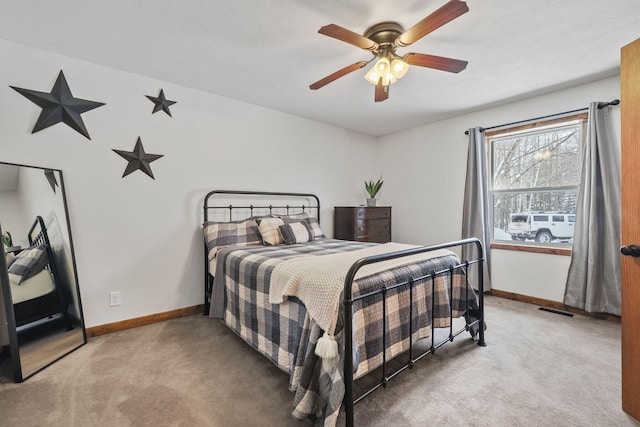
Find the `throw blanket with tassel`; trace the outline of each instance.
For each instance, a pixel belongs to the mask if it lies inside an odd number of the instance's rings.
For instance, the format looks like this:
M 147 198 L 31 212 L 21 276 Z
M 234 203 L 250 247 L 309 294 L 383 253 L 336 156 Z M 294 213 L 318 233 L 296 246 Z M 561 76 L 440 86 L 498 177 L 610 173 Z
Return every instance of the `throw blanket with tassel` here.
M 324 330 L 329 339 L 333 340 L 337 320 L 341 294 L 344 288 L 344 282 L 349 269 L 357 260 L 365 257 L 395 252 L 419 247 L 412 245 L 393 243 L 388 243 L 346 253 L 317 256 L 308 256 L 287 260 L 276 266 L 272 273 L 269 294 L 269 302 L 273 304 L 280 304 L 286 302 L 288 297 L 296 297 L 302 301 L 307 309 L 311 318 Z M 449 250 L 440 250 L 385 261 L 367 265 L 361 268 L 356 275 L 356 279 L 372 275 L 388 269 L 426 259 L 451 254 Z M 329 358 L 337 357 L 337 347 L 321 338 L 318 343 L 320 347 L 317 351 L 318 356 Z M 325 346 L 332 346 L 326 350 Z

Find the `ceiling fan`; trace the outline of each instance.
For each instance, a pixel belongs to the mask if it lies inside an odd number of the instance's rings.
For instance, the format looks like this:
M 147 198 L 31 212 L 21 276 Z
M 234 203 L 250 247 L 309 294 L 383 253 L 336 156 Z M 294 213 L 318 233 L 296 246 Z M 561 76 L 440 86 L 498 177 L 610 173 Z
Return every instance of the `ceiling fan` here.
M 375 56 L 371 60 L 357 62 L 335 72 L 310 85 L 310 89 L 316 90 L 356 70 L 363 68 L 373 60 L 378 59 L 376 63 L 367 73 L 365 78 L 375 85 L 375 102 L 385 101 L 389 95 L 389 86 L 404 76 L 410 65 L 414 65 L 451 72 L 458 73 L 466 68 L 468 62 L 461 60 L 444 57 L 412 52 L 400 56 L 396 53 L 396 49 L 410 45 L 428 34 L 469 11 L 468 5 L 464 1 L 456 0 L 451 0 L 404 32 L 402 25 L 395 22 L 384 22 L 376 24 L 370 27 L 361 35 L 335 24 L 330 24 L 319 28 L 318 33 L 331 37 L 370 51 Z

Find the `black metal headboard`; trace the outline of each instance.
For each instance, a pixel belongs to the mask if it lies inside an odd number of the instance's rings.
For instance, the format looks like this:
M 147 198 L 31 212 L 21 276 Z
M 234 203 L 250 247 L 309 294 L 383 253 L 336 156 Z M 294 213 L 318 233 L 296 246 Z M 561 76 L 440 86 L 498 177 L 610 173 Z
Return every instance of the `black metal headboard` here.
M 30 246 L 40 245 L 44 245 L 47 253 L 48 262 L 45 267 L 51 272 L 57 289 L 60 289 L 60 279 L 54 257 L 54 251 L 52 247 L 44 220 L 41 216 L 37 216 L 29 230 L 28 234 L 28 238 Z
M 252 191 L 220 190 L 210 191 L 205 197 L 203 206 L 204 212 L 204 221 L 229 222 L 243 220 L 255 216 L 278 215 L 288 215 L 302 213 L 306 213 L 317 218 L 320 223 L 320 201 L 316 195 L 307 193 L 274 192 Z M 204 297 L 205 301 L 204 314 L 209 313 L 213 280 L 209 270 L 208 253 L 205 241 L 204 249 L 205 271 Z
M 47 230 L 42 217 L 41 216 L 37 216 L 34 222 L 29 230 L 28 235 L 29 245 L 31 246 L 43 244 L 47 245 L 47 247 L 51 247 L 48 235 Z M 35 230 L 38 232 L 34 234 Z
M 221 214 L 227 218 L 219 222 L 240 220 L 259 215 L 270 215 L 281 214 L 286 215 L 306 212 L 320 220 L 320 200 L 315 194 L 307 193 L 274 192 L 252 191 L 213 190 L 206 195 L 204 201 L 204 221 L 220 220 L 219 216 L 211 219 L 212 213 Z

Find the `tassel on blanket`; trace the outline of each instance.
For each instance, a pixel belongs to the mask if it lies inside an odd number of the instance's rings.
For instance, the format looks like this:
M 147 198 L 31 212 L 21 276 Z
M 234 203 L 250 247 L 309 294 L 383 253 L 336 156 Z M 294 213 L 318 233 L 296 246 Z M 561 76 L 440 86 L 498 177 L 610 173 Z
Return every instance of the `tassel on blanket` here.
M 338 356 L 338 346 L 334 336 L 329 334 L 325 333 L 322 337 L 317 340 L 315 351 L 316 355 L 317 355 L 323 359 L 327 359 L 334 358 Z

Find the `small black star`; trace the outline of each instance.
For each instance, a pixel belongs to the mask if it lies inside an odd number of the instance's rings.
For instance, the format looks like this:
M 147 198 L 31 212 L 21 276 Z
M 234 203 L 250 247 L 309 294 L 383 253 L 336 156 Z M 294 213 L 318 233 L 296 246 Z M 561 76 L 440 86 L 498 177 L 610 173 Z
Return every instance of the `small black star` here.
M 58 123 L 63 122 L 90 140 L 90 137 L 81 117 L 81 114 L 106 104 L 73 97 L 62 70 L 61 70 L 55 83 L 50 93 L 31 90 L 9 86 L 43 109 L 32 132 L 34 133 Z
M 45 169 L 44 174 L 48 181 L 54 193 L 56 192 L 56 186 L 58 186 L 58 183 L 53 170 L 49 169 Z
M 155 105 L 152 114 L 157 112 L 161 110 L 167 114 L 172 117 L 169 107 L 170 106 L 177 103 L 176 101 L 167 100 L 164 94 L 163 89 L 161 89 L 158 97 L 154 97 L 146 95 L 147 98 L 152 101 Z
M 145 153 L 140 136 L 138 138 L 134 149 L 132 152 L 114 149 L 112 150 L 129 162 L 123 174 L 123 178 L 129 174 L 139 169 L 153 179 L 155 179 L 151 170 L 150 163 L 164 156 L 162 155 Z

